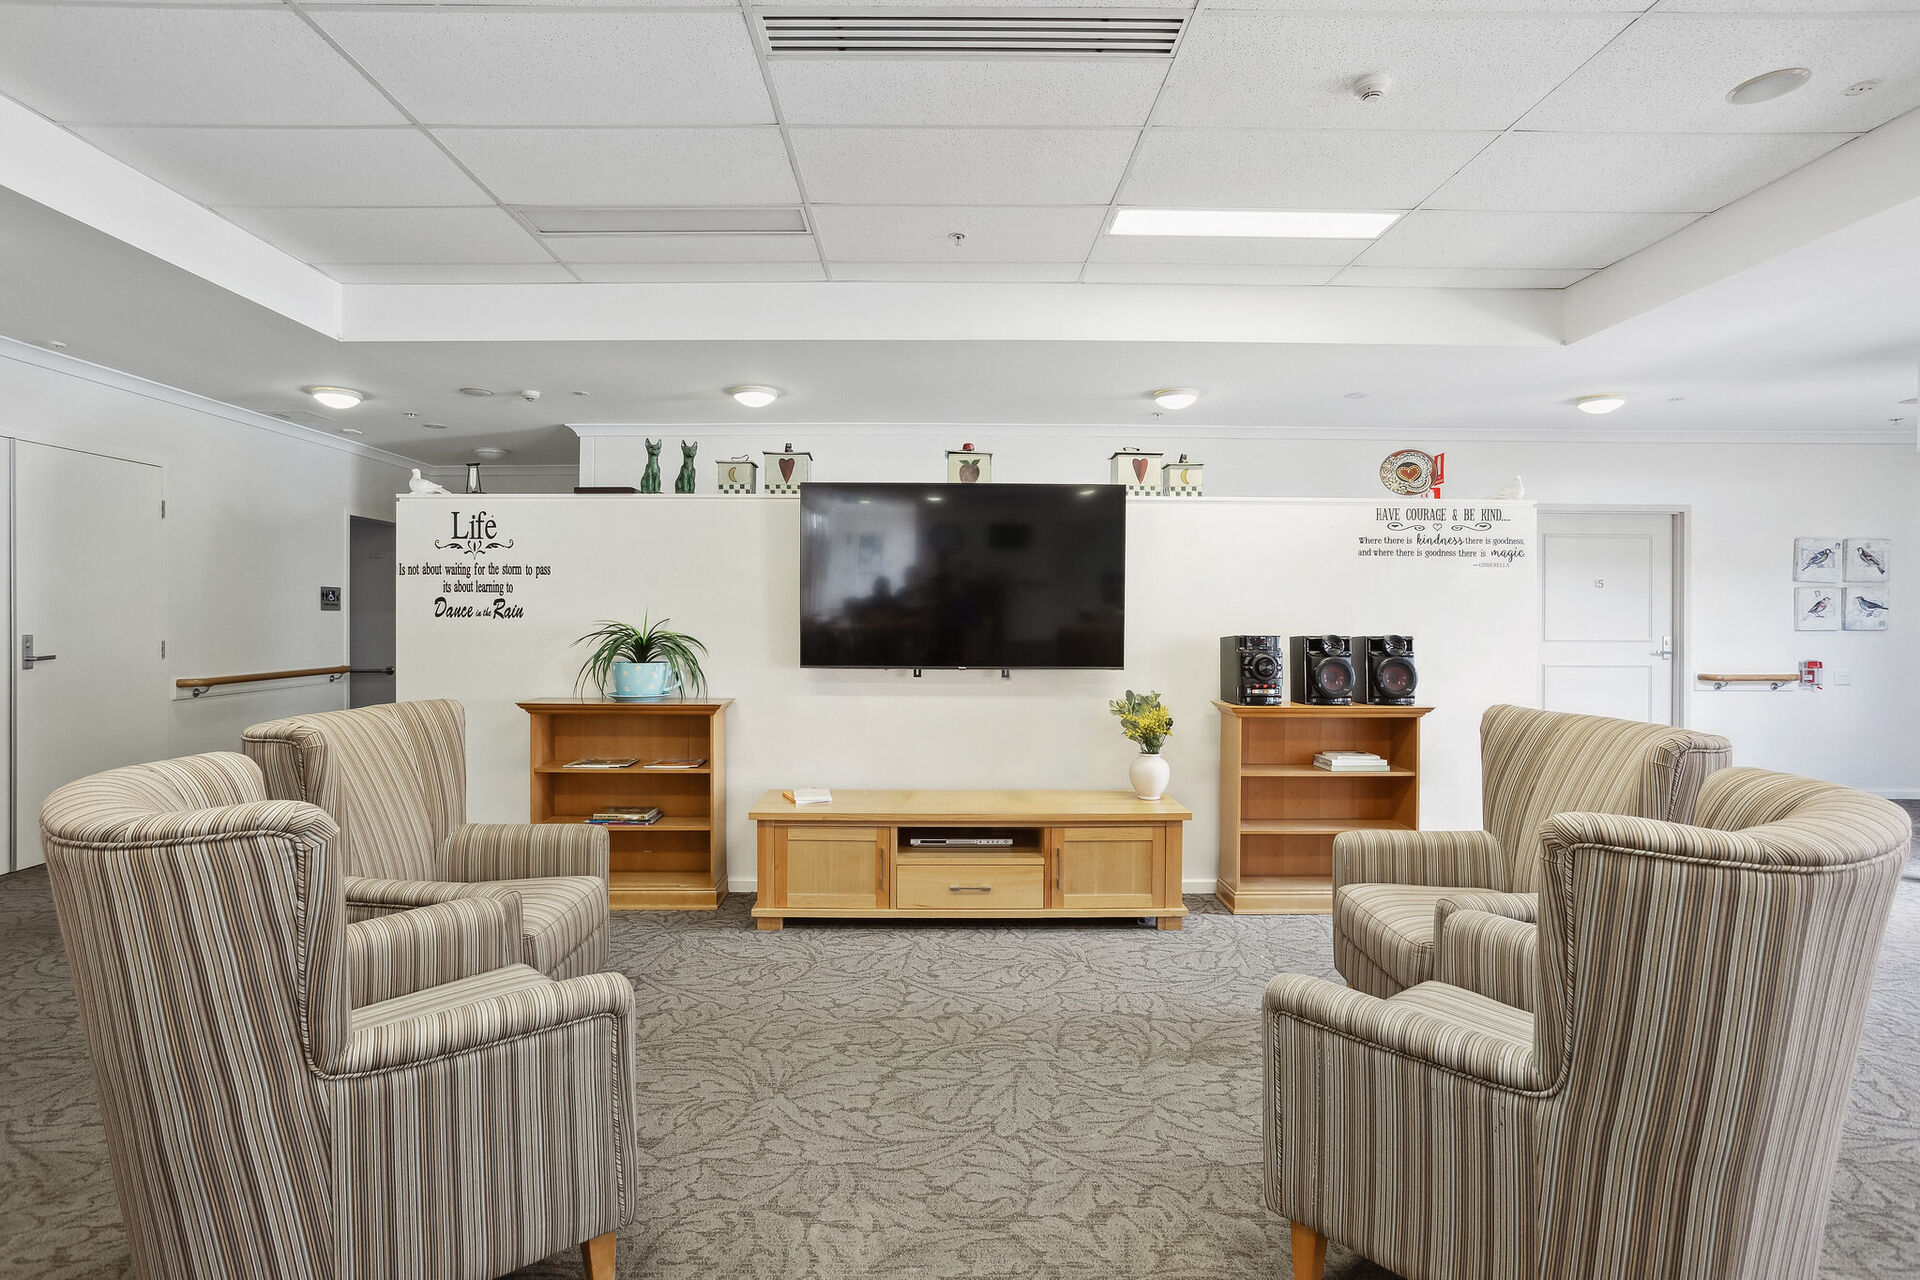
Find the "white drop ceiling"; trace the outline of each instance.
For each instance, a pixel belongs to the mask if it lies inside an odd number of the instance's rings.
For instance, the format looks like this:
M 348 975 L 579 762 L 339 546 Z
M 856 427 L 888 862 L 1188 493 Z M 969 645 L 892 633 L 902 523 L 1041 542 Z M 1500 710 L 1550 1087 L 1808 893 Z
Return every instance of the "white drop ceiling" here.
M 11 0 L 0 4 L 0 92 L 331 277 L 350 284 L 865 281 L 1072 282 L 1562 289 L 1920 104 L 1920 0 L 1433 0 L 1224 0 L 1196 5 L 1102 4 L 1188 14 L 1187 28 L 1172 60 L 768 58 L 752 6 L 739 3 L 118 3 Z M 1141 205 L 1411 210 L 1376 243 L 1114 238 L 1102 232 L 1115 207 Z M 809 236 L 597 237 L 535 235 L 509 206 L 798 205 L 807 207 Z M 1757 107 L 1727 105 L 1725 91 L 1751 75 L 1795 64 L 1816 68 L 1806 89 Z M 1390 73 L 1387 97 L 1362 103 L 1348 89 L 1357 74 Z M 1079 6 L 943 2 L 947 8 L 1028 11 Z

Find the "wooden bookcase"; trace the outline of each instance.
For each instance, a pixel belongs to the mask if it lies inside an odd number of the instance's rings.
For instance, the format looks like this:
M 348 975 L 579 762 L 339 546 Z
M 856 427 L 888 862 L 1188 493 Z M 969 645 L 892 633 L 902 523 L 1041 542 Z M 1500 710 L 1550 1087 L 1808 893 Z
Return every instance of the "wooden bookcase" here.
M 611 847 L 609 905 L 614 910 L 715 910 L 726 893 L 725 822 L 725 713 L 732 699 L 673 698 L 636 702 L 597 698 L 556 698 L 518 703 L 530 716 L 531 820 L 537 823 L 581 822 L 604 806 L 658 805 L 665 815 L 652 826 L 608 827 Z M 639 757 L 641 764 L 617 770 L 566 769 L 566 762 L 586 757 Z M 704 757 L 707 763 L 695 769 L 651 769 L 643 764 L 647 759 Z
M 1417 829 L 1419 818 L 1419 720 L 1432 708 L 1365 705 L 1330 707 L 1300 705 L 1246 706 L 1214 701 L 1221 714 L 1221 799 L 1217 896 L 1233 913 L 1278 914 L 1329 913 L 1332 905 L 1332 842 L 1338 832 L 1359 829 Z M 1314 767 L 1314 754 L 1325 749 L 1365 750 L 1384 756 L 1392 767 L 1386 773 L 1340 774 Z

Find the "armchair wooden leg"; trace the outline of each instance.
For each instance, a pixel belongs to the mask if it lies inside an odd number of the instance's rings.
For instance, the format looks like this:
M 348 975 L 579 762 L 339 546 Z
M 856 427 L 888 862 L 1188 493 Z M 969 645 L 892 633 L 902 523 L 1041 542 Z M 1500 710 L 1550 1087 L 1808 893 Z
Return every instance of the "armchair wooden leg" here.
M 615 1255 L 616 1233 L 608 1232 L 584 1242 L 580 1245 L 586 1280 L 615 1280 Z
M 1291 1224 L 1291 1238 L 1294 1280 L 1322 1280 L 1324 1271 L 1327 1240 L 1325 1235 L 1296 1222 Z

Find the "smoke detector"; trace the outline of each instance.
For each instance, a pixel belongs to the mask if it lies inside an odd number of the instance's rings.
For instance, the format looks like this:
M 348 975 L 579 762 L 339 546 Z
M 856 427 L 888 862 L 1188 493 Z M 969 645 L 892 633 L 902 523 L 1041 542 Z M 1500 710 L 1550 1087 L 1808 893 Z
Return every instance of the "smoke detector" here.
M 541 391 L 534 389 L 524 389 L 512 393 L 528 403 L 537 402 L 541 397 Z
M 1352 83 L 1351 88 L 1354 95 L 1363 102 L 1370 102 L 1384 97 L 1391 86 L 1391 78 L 1385 73 L 1370 73 L 1357 77 Z

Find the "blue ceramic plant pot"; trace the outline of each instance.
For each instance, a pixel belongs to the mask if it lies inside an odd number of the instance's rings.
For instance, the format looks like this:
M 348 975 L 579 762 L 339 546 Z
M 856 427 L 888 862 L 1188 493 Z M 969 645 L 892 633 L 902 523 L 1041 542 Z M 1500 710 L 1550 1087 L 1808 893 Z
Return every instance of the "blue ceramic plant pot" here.
M 667 662 L 638 663 L 621 661 L 612 663 L 613 697 L 617 699 L 648 699 L 664 697 L 679 691 L 681 682 Z

